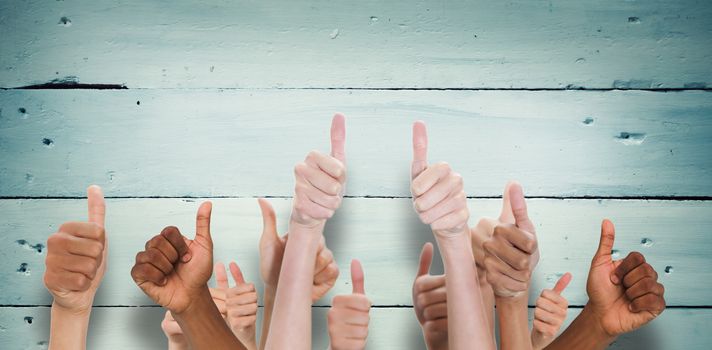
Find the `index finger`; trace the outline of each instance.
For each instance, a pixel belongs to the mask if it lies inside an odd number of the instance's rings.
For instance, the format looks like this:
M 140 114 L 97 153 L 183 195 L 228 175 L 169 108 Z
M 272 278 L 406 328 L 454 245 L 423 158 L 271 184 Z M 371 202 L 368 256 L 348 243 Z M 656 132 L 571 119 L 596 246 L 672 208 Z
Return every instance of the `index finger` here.
M 233 261 L 234 262 L 231 262 L 229 266 L 231 274 L 234 280 L 238 286 L 244 284 L 245 280 L 242 272 L 237 263 Z
M 569 284 L 572 278 L 571 274 L 567 272 L 558 280 L 553 289 L 557 294 L 561 294 L 564 290 Z
M 221 262 L 217 262 L 214 267 L 214 271 L 216 278 L 216 283 L 218 288 L 224 290 L 229 288 L 229 282 L 227 276 L 225 267 L 223 263 Z
M 340 113 L 336 113 L 332 119 L 331 130 L 331 156 L 339 160 L 343 163 L 345 163 L 345 140 L 346 136 L 345 125 L 345 119 L 344 115 Z
M 87 188 L 88 211 L 88 221 L 103 227 L 105 226 L 105 202 L 104 198 L 103 193 L 100 187 L 96 185 L 92 185 Z
M 416 178 L 421 172 L 427 168 L 427 149 L 428 145 L 427 132 L 425 124 L 423 121 L 416 121 L 413 125 L 412 135 L 413 157 L 412 167 L 411 171 L 412 179 Z
M 351 275 L 353 288 L 352 293 L 355 294 L 365 294 L 364 281 L 364 274 L 362 266 L 358 259 L 353 259 L 351 262 Z

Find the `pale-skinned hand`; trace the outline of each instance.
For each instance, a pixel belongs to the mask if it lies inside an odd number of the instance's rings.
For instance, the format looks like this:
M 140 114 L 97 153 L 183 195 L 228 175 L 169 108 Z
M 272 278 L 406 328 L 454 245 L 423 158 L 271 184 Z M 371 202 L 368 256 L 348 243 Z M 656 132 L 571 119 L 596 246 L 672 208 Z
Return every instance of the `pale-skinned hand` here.
M 95 294 L 103 278 L 106 269 L 108 248 L 104 230 L 105 210 L 105 204 L 103 194 L 99 186 L 91 186 L 87 189 L 88 211 L 88 222 L 67 222 L 61 225 L 58 231 L 49 237 L 47 243 L 47 256 L 45 261 L 46 267 L 44 277 L 44 284 L 54 299 L 54 305 L 64 308 L 76 314 L 88 313 L 91 309 Z
M 136 283 L 151 299 L 175 313 L 181 313 L 189 307 L 192 299 L 197 299 L 202 289 L 207 287 L 207 283 L 211 275 L 213 247 L 213 243 L 210 232 L 210 221 L 212 206 L 211 202 L 203 202 L 198 210 L 196 222 L 196 232 L 194 240 L 190 240 L 183 236 L 177 228 L 172 226 L 166 227 L 160 234 L 155 236 L 146 243 L 145 250 L 138 253 L 136 257 L 136 262 L 131 272 L 132 277 Z
M 615 238 L 615 229 L 613 223 L 608 220 L 604 220 L 601 227 L 601 236 L 598 249 L 592 261 L 587 282 L 587 290 L 589 301 L 585 308 L 590 310 L 598 321 L 603 330 L 610 336 L 615 336 L 635 330 L 651 321 L 664 311 L 666 304 L 664 298 L 664 286 L 658 282 L 658 275 L 642 254 L 635 252 L 630 253 L 626 258 L 614 261 L 611 254 Z
M 418 121 L 413 124 L 413 159 L 411 171 L 411 191 L 416 212 L 423 223 L 429 225 L 437 237 L 445 237 L 458 234 L 466 231 L 469 217 L 462 176 L 452 170 L 450 166 L 444 162 L 428 165 L 427 154 L 428 141 L 426 128 L 424 122 Z
M 532 348 L 535 350 L 543 349 L 553 341 L 561 328 L 566 317 L 568 309 L 568 301 L 561 294 L 571 281 L 572 277 L 571 273 L 565 273 L 557 282 L 553 289 L 544 289 L 536 302 L 536 307 L 534 313 L 533 327 L 531 335 Z
M 235 287 L 230 287 L 225 267 L 222 263 L 217 263 L 215 269 L 216 281 L 219 289 L 224 291 L 225 297 L 227 316 L 227 321 L 232 331 L 241 343 L 249 350 L 257 350 L 256 335 L 256 323 L 258 304 L 257 305 L 258 296 L 254 284 L 246 282 L 242 273 L 239 267 L 235 262 L 231 262 L 229 268 L 232 276 L 235 283 Z
M 344 191 L 346 179 L 345 152 L 345 120 L 343 115 L 337 113 L 332 120 L 331 131 L 331 154 L 327 155 L 317 151 L 311 151 L 303 162 L 298 163 L 294 169 L 296 182 L 291 219 L 292 223 L 308 227 L 315 227 L 324 223 L 327 219 L 331 218 L 336 210 L 340 205 Z
M 364 281 L 364 275 L 362 267 L 359 261 L 355 259 L 351 263 L 351 274 L 353 290 L 352 294 L 335 296 L 332 302 L 332 306 L 327 315 L 328 329 L 332 350 L 358 350 L 366 348 L 369 321 L 370 320 L 369 313 L 371 306 L 371 301 L 365 296 Z
M 268 200 L 260 198 L 258 201 L 261 209 L 263 220 L 263 232 L 261 237 L 259 246 L 260 256 L 260 269 L 263 282 L 267 285 L 275 289 L 279 278 L 282 260 L 288 237 L 288 235 L 280 237 L 277 231 L 276 224 L 276 216 L 274 210 Z M 339 270 L 334 258 L 333 253 L 326 247 L 324 239 L 322 235 L 319 245 L 315 265 L 312 293 L 312 302 L 315 302 L 325 295 L 334 285 L 339 275 Z
M 445 275 L 430 275 L 429 271 L 433 257 L 433 245 L 428 242 L 423 247 L 420 257 L 418 272 L 412 288 L 412 295 L 415 313 L 423 331 L 424 340 L 429 350 L 442 349 L 448 349 L 448 327 L 446 286 Z
M 495 227 L 492 236 L 482 244 L 485 252 L 484 262 L 487 280 L 492 287 L 495 295 L 499 297 L 525 297 L 529 288 L 531 275 L 539 260 L 539 254 L 534 226 L 528 216 L 526 204 L 521 186 L 515 182 L 508 186 L 509 203 L 515 224 L 499 222 Z

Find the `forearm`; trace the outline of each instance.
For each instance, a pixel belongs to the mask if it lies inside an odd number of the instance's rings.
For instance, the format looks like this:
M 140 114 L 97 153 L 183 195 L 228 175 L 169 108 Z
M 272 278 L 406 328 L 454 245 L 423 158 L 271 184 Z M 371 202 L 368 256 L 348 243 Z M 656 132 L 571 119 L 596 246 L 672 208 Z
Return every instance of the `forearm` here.
M 290 230 L 282 264 L 274 304 L 274 310 L 270 324 L 270 328 L 276 336 L 268 337 L 265 345 L 265 349 L 311 349 L 311 293 L 316 255 L 318 248 L 319 239 L 323 230 L 324 224 L 313 227 L 306 227 L 290 223 Z
M 269 328 L 272 316 L 273 309 L 274 305 L 274 300 L 276 296 L 276 287 L 274 286 L 265 285 L 264 292 L 264 296 L 263 300 L 264 304 L 262 322 L 262 328 L 260 339 L 259 349 L 264 349 L 269 332 Z
M 63 308 L 55 303 L 52 304 L 51 311 L 50 336 L 49 343 L 49 350 L 65 350 L 86 349 L 86 341 L 91 309 L 79 311 L 75 311 Z
M 515 297 L 496 297 L 496 311 L 498 316 L 500 333 L 500 350 L 506 350 L 532 349 L 532 347 L 528 324 L 528 303 L 527 294 Z
M 485 272 L 482 268 L 477 267 L 478 278 L 479 282 L 480 291 L 482 295 L 483 305 L 483 309 L 488 322 L 489 327 L 488 331 L 494 338 L 495 330 L 495 299 L 492 287 L 486 280 L 484 276 Z
M 548 346 L 545 349 L 549 350 L 570 349 L 574 348 L 584 350 L 599 350 L 607 348 L 616 338 L 609 335 L 601 328 L 600 323 L 593 317 L 587 305 L 577 317 L 562 334 L 558 337 Z
M 234 335 L 227 324 L 222 317 L 210 294 L 206 285 L 197 298 L 194 298 L 191 304 L 184 312 L 173 314 L 188 340 L 191 347 L 196 350 L 233 349 L 246 349 Z
M 473 347 L 473 339 L 477 348 L 494 349 L 494 343 L 491 335 L 488 331 L 489 327 L 487 318 L 485 315 L 482 297 L 478 282 L 469 235 L 467 231 L 463 231 L 461 234 L 445 237 L 438 236 L 438 245 L 443 258 L 446 277 L 446 286 L 448 317 L 448 343 L 452 349 L 468 349 Z

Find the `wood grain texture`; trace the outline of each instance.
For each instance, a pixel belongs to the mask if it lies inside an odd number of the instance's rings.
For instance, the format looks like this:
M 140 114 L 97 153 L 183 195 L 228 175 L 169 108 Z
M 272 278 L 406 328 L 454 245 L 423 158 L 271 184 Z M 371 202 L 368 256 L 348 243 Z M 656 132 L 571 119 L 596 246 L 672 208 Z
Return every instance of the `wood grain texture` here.
M 88 2 L 5 1 L 0 4 L 0 53 L 0 87 L 13 87 L 64 79 L 90 83 L 126 84 L 130 87 L 242 87 L 497 88 L 700 88 L 712 84 L 712 71 L 708 68 L 712 57 L 712 8 L 707 1 L 625 1 L 611 0 L 588 2 L 562 0 L 548 1 L 430 1 L 331 1 L 209 2 L 176 1 L 169 3 L 134 0 L 120 3 L 105 0 Z
M 166 349 L 166 341 L 160 328 L 160 321 L 165 313 L 163 308 L 95 308 L 92 313 L 92 320 L 88 341 L 88 349 Z M 623 335 L 616 340 L 610 349 L 644 350 L 663 350 L 683 348 L 692 350 L 709 348 L 708 328 L 712 318 L 712 310 L 671 309 L 666 311 L 650 324 L 635 332 Z M 425 349 L 417 320 L 411 308 L 373 308 L 370 313 L 370 323 L 368 341 L 368 349 Z M 10 308 L 2 307 L 0 311 L 0 349 L 46 349 L 49 331 L 49 307 Z M 313 320 L 313 349 L 328 349 L 328 335 L 326 329 L 326 314 L 329 308 L 314 308 L 312 316 Z M 581 309 L 569 309 L 565 323 L 566 327 L 578 314 Z M 32 317 L 32 323 L 28 324 L 25 317 Z M 530 320 L 533 315 L 530 308 Z
M 711 92 L 569 91 L 360 91 L 328 90 L 143 90 L 112 91 L 79 90 L 0 91 L 0 196 L 39 197 L 83 196 L 87 183 L 101 184 L 108 196 L 132 197 L 137 196 L 291 196 L 293 192 L 293 166 L 312 149 L 329 150 L 328 130 L 331 116 L 336 110 L 347 114 L 348 196 L 409 196 L 412 121 L 423 118 L 429 126 L 431 162 L 446 160 L 464 176 L 468 196 L 500 196 L 504 183 L 511 178 L 521 180 L 529 196 L 619 197 L 676 196 L 712 196 L 712 137 L 712 96 Z
M 534 274 L 530 302 L 532 306 L 541 289 L 551 288 L 560 275 L 568 271 L 575 277 L 565 294 L 571 306 L 586 304 L 585 282 L 590 262 L 598 243 L 601 219 L 608 216 L 617 224 L 616 257 L 623 258 L 629 251 L 640 250 L 658 272 L 665 287 L 667 304 L 675 306 L 712 305 L 708 284 L 698 282 L 712 280 L 712 270 L 699 268 L 707 265 L 711 248 L 709 229 L 712 225 L 712 203 L 699 201 L 568 200 L 529 200 L 530 214 L 537 227 L 542 258 Z M 418 254 L 424 242 L 432 240 L 432 232 L 418 221 L 409 199 L 345 199 L 343 206 L 326 228 L 325 235 L 341 271 L 335 287 L 329 295 L 318 302 L 319 305 L 330 305 L 331 296 L 351 292 L 348 265 L 352 258 L 358 258 L 363 262 L 366 278 L 366 290 L 375 305 L 412 305 L 411 288 L 417 267 Z M 39 252 L 30 246 L 45 243 L 47 237 L 64 221 L 85 220 L 86 200 L 1 200 L 0 209 L 6 220 L 0 224 L 0 257 L 0 285 L 13 286 L 0 295 L 0 305 L 50 305 L 52 300 L 42 286 L 45 251 Z M 129 273 L 136 253 L 142 249 L 145 242 L 167 225 L 177 225 L 188 237 L 193 235 L 198 200 L 164 199 L 111 199 L 107 205 L 107 235 L 110 247 L 108 270 L 94 303 L 99 306 L 125 305 L 154 305 L 134 284 Z M 215 199 L 212 223 L 216 260 L 226 262 L 234 258 L 241 266 L 247 279 L 258 282 L 258 244 L 262 223 L 258 206 L 255 199 Z M 499 215 L 500 200 L 471 200 L 470 205 L 474 224 L 477 217 Z M 291 201 L 287 199 L 272 200 L 277 212 L 280 232 L 285 232 Z M 442 273 L 442 265 L 436 257 L 432 273 Z M 664 273 L 667 266 L 672 266 L 671 273 Z M 257 284 L 261 295 L 261 282 Z

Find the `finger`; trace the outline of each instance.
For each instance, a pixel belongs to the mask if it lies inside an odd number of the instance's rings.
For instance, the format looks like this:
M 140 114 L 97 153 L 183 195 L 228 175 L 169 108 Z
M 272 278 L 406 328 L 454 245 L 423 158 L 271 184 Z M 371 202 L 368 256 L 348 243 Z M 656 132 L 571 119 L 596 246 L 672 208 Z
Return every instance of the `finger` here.
M 453 171 L 447 162 L 440 162 L 428 167 L 418 175 L 418 177 L 412 181 L 411 186 L 412 194 L 414 198 L 422 196 L 429 191 L 438 183 L 449 175 Z
M 657 316 L 659 314 L 665 309 L 665 301 L 663 297 L 656 295 L 652 293 L 648 293 L 633 300 L 629 306 L 629 310 L 636 313 L 644 311 L 648 311 L 652 313 Z
M 535 228 L 528 216 L 527 206 L 526 203 L 521 185 L 517 182 L 512 182 L 509 188 L 509 198 L 511 210 L 515 221 L 516 226 L 525 231 L 535 234 Z
M 629 300 L 633 300 L 639 297 L 648 293 L 653 293 L 653 294 L 662 296 L 664 293 L 664 288 L 662 284 L 658 283 L 652 276 L 648 276 L 641 279 L 626 289 L 625 293 Z
M 96 185 L 90 185 L 87 190 L 88 212 L 88 217 L 89 221 L 103 227 L 105 226 L 105 202 L 104 197 L 102 191 L 100 187 Z
M 562 309 L 557 303 L 542 296 L 540 296 L 536 301 L 536 305 L 535 305 L 537 309 L 541 309 L 551 313 L 557 313 Z
M 183 262 L 187 262 L 192 258 L 189 251 L 187 239 L 182 235 L 177 227 L 173 226 L 168 226 L 161 231 L 160 235 L 166 239 L 173 247 Z
M 242 272 L 237 263 L 233 261 L 234 262 L 231 262 L 229 266 L 231 274 L 234 280 L 238 286 L 244 284 L 245 280 Z
M 511 224 L 516 224 L 513 212 L 512 211 L 510 199 L 510 190 L 511 186 L 516 182 L 510 180 L 506 185 L 503 194 L 503 199 L 502 210 L 499 219 L 500 222 Z
M 438 182 L 434 185 L 426 192 L 420 196 L 415 201 L 416 208 L 419 212 L 423 212 L 429 210 L 439 204 L 443 203 L 445 200 L 462 191 L 462 177 L 458 174 L 454 174 Z
M 153 283 L 157 285 L 162 285 L 166 282 L 166 278 L 163 272 L 159 269 L 153 265 L 148 263 L 137 263 L 132 269 L 131 273 L 132 277 L 137 284 L 140 285 L 145 282 L 149 282 Z M 137 256 L 137 262 L 139 259 Z
M 561 294 L 564 290 L 569 284 L 572 278 L 571 274 L 567 272 L 558 280 L 553 289 L 556 293 Z
M 424 122 L 420 121 L 416 121 L 413 125 L 412 135 L 413 153 L 412 172 L 411 170 L 412 179 L 415 179 L 421 172 L 427 168 L 427 151 L 428 143 L 426 127 Z
M 60 227 L 58 231 L 66 233 L 72 236 L 89 239 L 96 240 L 103 244 L 105 240 L 104 238 L 105 232 L 104 228 L 95 223 L 79 222 L 64 222 Z
M 279 239 L 276 226 L 276 217 L 275 212 L 270 202 L 263 198 L 259 198 L 258 203 L 260 207 L 261 212 L 263 221 L 263 228 L 262 239 L 275 240 Z
M 216 283 L 218 288 L 221 289 L 225 290 L 229 288 L 229 282 L 227 276 L 225 267 L 223 263 L 221 262 L 217 262 L 214 266 L 214 273 L 216 277 Z
M 336 196 L 340 194 L 342 186 L 340 182 L 316 166 L 310 166 L 305 163 L 300 163 L 295 167 L 295 171 L 305 179 L 309 184 L 327 195 Z
M 345 119 L 344 115 L 340 113 L 336 113 L 332 119 L 331 130 L 331 156 L 339 160 L 343 163 L 345 163 L 345 140 L 346 136 L 345 123 Z
M 611 254 L 613 247 L 615 239 L 615 228 L 612 222 L 608 219 L 604 219 L 601 226 L 601 234 L 598 248 L 593 260 L 605 259 L 607 262 L 612 260 Z
M 201 204 L 198 210 L 196 218 L 196 238 L 200 237 L 204 238 L 208 242 L 212 242 L 210 231 L 210 224 L 211 218 L 212 204 L 209 200 Z
M 434 276 L 430 275 L 422 275 L 424 276 L 419 276 L 416 280 L 414 288 L 416 292 L 421 293 L 427 292 L 434 289 L 443 287 L 443 289 L 446 285 L 445 275 L 438 275 Z
M 653 269 L 649 266 L 644 270 L 637 270 L 638 274 L 634 276 L 629 277 L 628 274 L 632 272 L 645 263 L 645 259 L 643 255 L 638 252 L 630 252 L 620 263 L 613 272 L 610 277 L 611 282 L 618 284 L 625 279 L 630 280 L 635 276 L 635 280 L 630 282 L 634 282 L 641 278 L 644 272 L 648 272 Z M 628 285 L 633 284 L 629 283 Z
M 352 292 L 354 294 L 365 294 L 364 281 L 364 274 L 362 266 L 358 259 L 352 259 L 351 264 L 351 276 L 353 289 Z
M 433 247 L 432 243 L 428 242 L 424 244 L 424 245 L 421 251 L 419 262 L 419 266 L 417 276 L 421 276 L 429 273 L 429 270 L 432 262 L 433 256 Z

